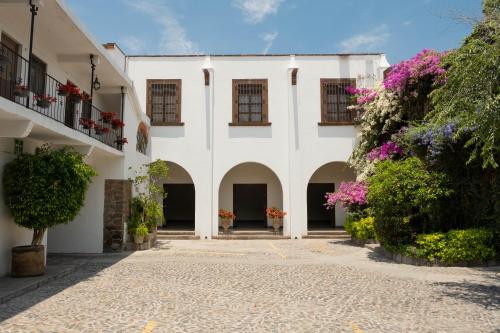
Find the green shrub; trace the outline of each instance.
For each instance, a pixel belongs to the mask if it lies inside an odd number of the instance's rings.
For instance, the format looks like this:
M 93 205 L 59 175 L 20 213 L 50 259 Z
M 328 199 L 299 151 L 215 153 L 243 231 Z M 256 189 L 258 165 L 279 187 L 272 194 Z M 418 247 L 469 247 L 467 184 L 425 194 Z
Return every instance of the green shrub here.
M 375 218 L 375 233 L 382 244 L 398 245 L 412 243 L 412 234 L 416 234 L 418 230 L 422 228 L 421 224 L 426 220 L 435 203 L 442 198 L 450 195 L 450 190 L 445 187 L 447 177 L 442 173 L 434 172 L 426 170 L 424 163 L 416 158 L 407 158 L 409 159 L 394 161 L 388 160 L 377 163 L 375 173 L 368 178 L 368 200 Z
M 10 210 L 16 224 L 34 231 L 32 245 L 40 245 L 46 229 L 58 224 L 64 224 L 73 220 L 83 205 L 88 187 L 96 173 L 92 168 L 84 162 L 82 155 L 67 148 L 55 150 L 45 145 L 36 149 L 35 154 L 23 154 L 6 164 L 3 173 L 3 191 L 5 203 Z
M 142 223 L 141 224 L 136 227 L 138 228 L 135 228 L 134 234 L 138 236 L 147 236 L 149 232 L 148 226 L 146 224 Z
M 344 225 L 344 228 L 353 238 L 361 240 L 375 239 L 374 222 L 374 218 L 372 217 L 361 218 L 361 219 L 357 221 L 350 220 L 348 219 Z
M 473 228 L 475 229 L 455 230 L 444 233 L 420 234 L 416 240 L 416 256 L 426 258 L 430 260 L 438 259 L 446 263 L 471 262 L 484 261 L 495 258 L 495 250 L 493 244 L 494 236 L 491 230 L 483 228 Z

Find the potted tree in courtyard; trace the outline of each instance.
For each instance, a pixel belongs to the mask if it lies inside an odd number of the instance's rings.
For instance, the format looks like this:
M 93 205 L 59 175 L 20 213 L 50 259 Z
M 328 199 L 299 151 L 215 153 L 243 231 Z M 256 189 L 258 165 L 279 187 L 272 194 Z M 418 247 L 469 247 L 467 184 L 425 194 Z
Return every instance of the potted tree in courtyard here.
M 134 230 L 134 243 L 138 245 L 142 244 L 143 243 L 146 236 L 148 236 L 149 232 L 147 225 L 143 223 L 140 223 Z
M 223 231 L 225 234 L 228 233 L 229 229 L 230 225 L 231 227 L 232 222 L 236 217 L 233 212 L 222 209 L 220 209 L 218 214 L 221 220 L 221 224 L 223 228 Z
M 12 215 L 16 224 L 22 227 L 34 230 L 31 245 L 14 247 L 12 251 L 12 261 L 11 276 L 35 276 L 44 274 L 44 248 L 41 244 L 46 230 L 54 225 L 68 223 L 74 219 L 83 205 L 88 187 L 96 173 L 91 167 L 84 162 L 82 155 L 67 148 L 55 150 L 46 145 L 36 148 L 35 154 L 24 154 L 20 155 L 5 166 L 2 179 L 4 200 Z
M 286 217 L 286 212 L 282 211 L 275 207 L 271 207 L 266 209 L 266 214 L 268 218 L 272 220 L 272 226 L 276 234 L 279 233 L 279 229 L 283 224 L 283 219 L 285 215 Z

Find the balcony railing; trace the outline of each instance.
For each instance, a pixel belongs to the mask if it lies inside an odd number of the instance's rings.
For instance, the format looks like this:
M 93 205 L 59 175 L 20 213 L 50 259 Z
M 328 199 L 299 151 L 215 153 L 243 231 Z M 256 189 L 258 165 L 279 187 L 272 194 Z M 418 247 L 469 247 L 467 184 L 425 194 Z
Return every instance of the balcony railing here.
M 122 145 L 116 142 L 121 138 L 122 128 L 114 129 L 110 121 L 102 117 L 103 112 L 86 100 L 80 101 L 76 100 L 70 96 L 64 96 L 59 93 L 59 87 L 65 85 L 32 64 L 29 90 L 28 87 L 29 61 L 0 42 L 0 96 L 22 105 L 34 111 L 50 118 L 118 150 L 122 150 Z M 49 102 L 39 101 L 44 97 L 48 98 Z M 115 114 L 121 119 L 121 110 Z M 87 123 L 96 124 L 89 127 Z

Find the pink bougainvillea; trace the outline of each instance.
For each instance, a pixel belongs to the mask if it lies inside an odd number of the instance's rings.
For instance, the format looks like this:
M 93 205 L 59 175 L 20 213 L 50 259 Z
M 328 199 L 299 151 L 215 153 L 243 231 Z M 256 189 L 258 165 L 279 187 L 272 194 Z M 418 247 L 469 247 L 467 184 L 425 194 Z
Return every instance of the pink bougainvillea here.
M 391 141 L 388 141 L 381 145 L 382 146 L 377 147 L 370 151 L 367 155 L 368 160 L 372 161 L 379 160 L 381 161 L 394 158 L 395 156 L 399 156 L 403 154 L 403 150 L 395 143 Z
M 389 72 L 383 83 L 385 88 L 400 93 L 406 90 L 410 86 L 415 83 L 420 79 L 429 76 L 434 83 L 443 83 L 445 79 L 443 74 L 447 71 L 440 66 L 441 58 L 447 53 L 441 53 L 434 50 L 429 50 L 425 49 L 412 58 L 401 62 L 391 67 Z
M 362 105 L 371 102 L 376 98 L 378 94 L 375 90 L 366 88 L 357 88 L 350 86 L 349 86 L 345 88 L 345 90 L 348 94 L 353 95 L 356 97 L 356 102 L 358 105 Z
M 359 182 L 342 182 L 339 187 L 338 191 L 331 193 L 326 193 L 325 197 L 328 201 L 324 205 L 329 209 L 333 209 L 336 203 L 339 202 L 341 203 L 343 207 L 350 208 L 357 206 L 363 206 L 367 204 L 367 187 L 365 183 Z

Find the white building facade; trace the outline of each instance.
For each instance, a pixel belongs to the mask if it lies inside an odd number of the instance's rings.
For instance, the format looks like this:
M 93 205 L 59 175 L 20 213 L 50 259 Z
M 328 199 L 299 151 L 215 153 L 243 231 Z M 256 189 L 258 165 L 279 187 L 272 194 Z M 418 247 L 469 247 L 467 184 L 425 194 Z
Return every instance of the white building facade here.
M 134 82 L 141 106 L 151 119 L 151 139 L 152 159 L 162 159 L 170 163 L 170 177 L 165 187 L 168 193 L 165 206 L 166 228 L 192 228 L 201 239 L 209 239 L 219 234 L 218 209 L 230 210 L 236 214 L 235 228 L 263 228 L 270 225 L 264 214 L 265 208 L 274 206 L 288 213 L 283 222 L 283 235 L 295 239 L 306 236 L 310 230 L 343 226 L 344 212 L 341 206 L 328 213 L 323 206 L 325 192 L 334 191 L 342 181 L 355 180 L 355 174 L 346 163 L 356 143 L 357 131 L 354 114 L 346 108 L 350 102 L 345 90 L 346 86 L 372 87 L 383 78 L 383 73 L 389 66 L 384 54 L 332 54 L 328 55 L 252 55 L 136 56 L 126 58 L 128 73 Z
M 103 252 L 107 243 L 115 241 L 120 235 L 110 235 L 114 231 L 106 227 L 106 205 L 111 206 L 106 200 L 105 192 L 113 191 L 112 182 L 125 185 L 130 174 L 129 167 L 135 168 L 150 161 L 148 142 L 149 120 L 142 111 L 132 82 L 125 72 L 125 56 L 114 44 L 99 45 L 78 22 L 61 0 L 33 1 L 35 11 L 33 35 L 31 35 L 31 13 L 28 1 L 0 2 L 0 174 L 4 165 L 23 152 L 30 153 L 43 144 L 59 147 L 68 146 L 85 155 L 85 159 L 98 173 L 89 188 L 85 204 L 76 219 L 68 224 L 49 229 L 44 241 L 48 252 L 67 252 L 96 253 Z M 17 226 L 5 205 L 0 190 L 0 276 L 8 274 L 10 263 L 11 247 L 31 244 L 32 231 Z M 88 100 L 74 103 L 58 93 L 58 87 L 69 83 L 88 94 Z M 102 121 L 102 112 L 113 112 L 115 117 L 126 123 L 122 129 L 114 129 Z M 38 95 L 49 95 L 57 99 L 46 107 L 37 105 L 33 98 Z M 101 134 L 95 128 L 87 129 L 81 123 L 82 118 L 91 120 L 110 132 Z M 33 37 L 31 64 L 31 77 L 29 73 L 30 36 Z M 127 138 L 129 143 L 121 146 L 115 141 L 120 138 Z M 127 219 L 123 216 L 122 227 Z M 92 62 L 95 66 L 92 76 Z

